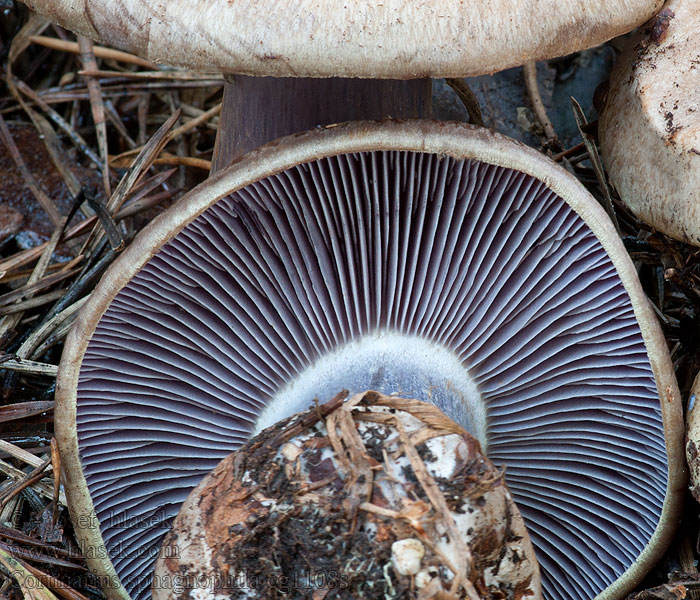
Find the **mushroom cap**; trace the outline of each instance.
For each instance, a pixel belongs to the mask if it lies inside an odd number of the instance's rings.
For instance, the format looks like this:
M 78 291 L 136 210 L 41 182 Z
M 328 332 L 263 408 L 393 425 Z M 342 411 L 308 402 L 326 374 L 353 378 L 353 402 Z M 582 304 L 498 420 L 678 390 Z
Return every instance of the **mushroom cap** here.
M 599 131 L 602 154 L 609 175 L 623 202 L 642 220 L 671 237 L 700 246 L 700 93 L 700 21 L 697 1 L 670 1 L 648 27 L 639 30 L 629 41 L 611 74 L 609 91 L 599 121 Z
M 474 592 L 469 597 L 542 600 L 538 564 L 524 523 L 499 470 L 481 452 L 478 441 L 430 403 L 366 392 L 349 399 L 345 404 L 325 403 L 266 429 L 218 464 L 187 497 L 164 541 L 154 572 L 153 600 L 268 598 L 269 587 L 287 587 L 292 596 L 316 587 L 321 591 L 338 590 L 343 598 L 385 596 L 382 590 L 400 598 L 434 598 L 453 587 Z M 259 561 L 259 556 L 274 556 L 273 561 Z
M 402 0 L 335 2 L 304 0 L 209 1 L 171 0 L 164 2 L 89 0 L 23 0 L 28 6 L 75 31 L 158 62 L 204 70 L 264 76 L 393 78 L 458 77 L 494 72 L 530 61 L 552 58 L 593 46 L 631 30 L 651 17 L 663 4 L 662 0 L 626 0 L 612 3 L 601 0 L 534 0 L 527 2 L 464 2 L 460 0 L 429 0 L 419 3 Z
M 153 550 L 190 489 L 223 458 L 255 432 L 340 389 L 379 391 L 428 398 L 477 437 L 492 462 L 506 467 L 506 480 L 525 520 L 540 561 L 544 593 L 550 599 L 620 598 L 652 567 L 670 539 L 684 486 L 683 422 L 677 385 L 663 335 L 621 242 L 602 208 L 574 177 L 538 152 L 487 130 L 457 124 L 411 121 L 345 124 L 285 138 L 246 155 L 199 186 L 145 229 L 106 273 L 67 337 L 57 383 L 56 429 L 66 473 L 66 488 L 77 533 L 87 547 L 106 548 L 90 565 L 108 577 L 120 576 L 134 599 L 146 598 Z M 106 589 L 113 598 L 126 597 L 125 589 Z

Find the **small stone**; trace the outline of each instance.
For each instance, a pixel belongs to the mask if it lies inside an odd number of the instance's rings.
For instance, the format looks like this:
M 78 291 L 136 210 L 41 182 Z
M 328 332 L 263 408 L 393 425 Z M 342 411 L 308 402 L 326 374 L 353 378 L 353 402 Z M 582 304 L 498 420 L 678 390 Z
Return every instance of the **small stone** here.
M 421 589 L 427 586 L 432 581 L 433 577 L 428 569 L 422 569 L 415 575 L 415 584 L 418 589 Z
M 425 548 L 421 542 L 415 538 L 408 538 L 397 541 L 392 544 L 392 561 L 397 571 L 402 575 L 414 575 L 419 572 L 422 560 L 425 554 Z

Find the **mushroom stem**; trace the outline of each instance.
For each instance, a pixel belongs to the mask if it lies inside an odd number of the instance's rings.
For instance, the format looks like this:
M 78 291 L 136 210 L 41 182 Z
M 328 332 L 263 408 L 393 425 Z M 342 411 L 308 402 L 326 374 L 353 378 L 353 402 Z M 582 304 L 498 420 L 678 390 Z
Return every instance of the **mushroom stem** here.
M 399 119 L 429 117 L 431 112 L 431 79 L 399 80 L 388 80 L 333 78 L 283 78 L 231 76 L 225 85 L 220 123 L 212 163 L 212 173 L 217 171 L 245 153 L 272 140 L 286 135 L 340 122 L 356 120 L 375 120 L 391 117 Z

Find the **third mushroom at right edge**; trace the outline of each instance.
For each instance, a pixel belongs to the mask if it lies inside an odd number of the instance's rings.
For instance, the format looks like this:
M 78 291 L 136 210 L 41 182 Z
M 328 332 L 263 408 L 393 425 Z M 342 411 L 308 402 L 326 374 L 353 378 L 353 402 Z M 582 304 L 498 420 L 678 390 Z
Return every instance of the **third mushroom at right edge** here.
M 696 0 L 671 0 L 647 26 L 639 29 L 628 42 L 611 75 L 609 91 L 600 115 L 599 130 L 602 154 L 611 180 L 624 203 L 641 219 L 663 233 L 696 246 L 700 246 L 700 3 Z

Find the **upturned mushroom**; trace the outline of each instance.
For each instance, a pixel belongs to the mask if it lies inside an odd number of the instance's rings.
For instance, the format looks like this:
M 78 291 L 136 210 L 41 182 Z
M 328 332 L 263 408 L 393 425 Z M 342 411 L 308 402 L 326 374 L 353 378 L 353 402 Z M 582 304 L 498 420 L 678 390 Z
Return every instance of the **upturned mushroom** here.
M 189 495 L 166 537 L 155 568 L 153 600 L 272 598 L 279 594 L 293 597 L 330 595 L 339 599 L 400 597 L 427 600 L 431 598 L 522 600 L 542 600 L 538 566 L 524 522 L 503 480 L 503 473 L 482 455 L 477 441 L 432 404 L 367 392 L 342 402 L 343 395 L 264 430 L 220 463 Z
M 155 62 L 229 74 L 231 83 L 226 85 L 213 171 L 248 151 L 281 136 L 333 123 L 362 119 L 425 117 L 430 115 L 431 78 L 472 76 L 491 73 L 531 61 L 552 58 L 594 46 L 629 31 L 650 18 L 661 6 L 664 0 L 628 0 L 624 2 L 536 0 L 532 2 L 495 3 L 454 0 L 431 0 L 419 3 L 402 0 L 336 2 L 260 0 L 250 2 L 172 0 L 154 3 L 137 0 L 23 0 L 27 5 L 73 31 L 135 53 Z
M 574 177 L 535 151 L 493 133 L 463 125 L 416 121 L 346 124 L 284 139 L 252 152 L 208 180 L 145 229 L 107 273 L 81 313 L 66 342 L 57 384 L 56 430 L 65 467 L 67 491 L 76 529 L 84 547 L 101 550 L 89 560 L 92 569 L 124 586 L 106 589 L 111 598 L 148 598 L 151 568 L 162 536 L 190 490 L 223 458 L 262 429 L 341 389 L 378 391 L 428 399 L 477 438 L 490 460 L 506 469 L 506 480 L 525 520 L 541 566 L 544 595 L 550 599 L 619 599 L 638 582 L 664 550 L 675 524 L 685 483 L 680 399 L 665 341 L 626 252 L 604 211 Z
M 691 0 L 670 0 L 658 15 L 629 40 L 611 75 L 609 91 L 599 121 L 601 150 L 611 180 L 623 201 L 635 215 L 656 229 L 681 241 L 700 247 L 700 14 L 697 1 Z

